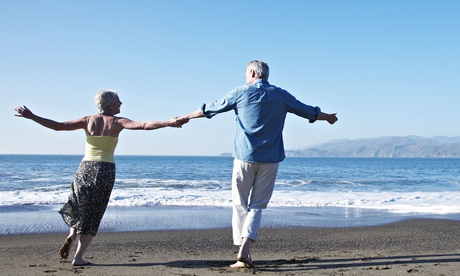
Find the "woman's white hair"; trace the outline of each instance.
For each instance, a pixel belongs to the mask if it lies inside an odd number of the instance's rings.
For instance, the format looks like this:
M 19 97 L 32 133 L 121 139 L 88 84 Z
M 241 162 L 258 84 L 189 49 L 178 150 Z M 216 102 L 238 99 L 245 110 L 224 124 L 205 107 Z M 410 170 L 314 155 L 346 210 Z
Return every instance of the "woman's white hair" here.
M 246 65 L 246 70 L 248 69 L 252 69 L 254 72 L 256 77 L 268 80 L 269 74 L 269 68 L 268 64 L 262 61 L 258 60 L 254 60 L 250 62 L 249 62 L 247 66 Z
M 116 91 L 110 90 L 101 90 L 94 96 L 95 103 L 98 109 L 100 114 L 104 115 L 108 112 L 107 108 L 109 105 L 113 105 L 116 103 L 118 95 Z

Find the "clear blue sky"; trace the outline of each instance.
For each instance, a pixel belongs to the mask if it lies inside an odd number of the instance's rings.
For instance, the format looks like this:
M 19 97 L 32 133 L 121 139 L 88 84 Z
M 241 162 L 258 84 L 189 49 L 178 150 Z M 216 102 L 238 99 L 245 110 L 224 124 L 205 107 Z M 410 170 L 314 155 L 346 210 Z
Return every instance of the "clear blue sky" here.
M 284 134 L 286 150 L 300 148 L 334 139 L 349 139 L 385 136 L 460 136 L 459 120 L 460 84 L 460 1 L 389 0 L 381 1 L 239 1 L 172 0 L 168 1 L 24 1 L 0 1 L 0 114 L 5 123 L 0 140 L 0 153 L 49 154 L 82 154 L 84 150 L 84 131 L 54 132 L 25 119 L 13 117 L 15 105 L 26 105 L 36 114 L 59 121 L 69 120 L 96 113 L 93 97 L 99 89 L 108 88 L 117 90 L 123 103 L 121 115 L 134 120 L 165 120 L 177 115 L 184 115 L 197 109 L 201 103 L 214 101 L 235 87 L 245 83 L 244 68 L 249 61 L 260 58 L 270 65 L 270 82 L 287 90 L 303 102 L 320 107 L 326 112 L 338 112 L 339 121 L 333 127 L 324 122 L 309 124 L 301 118 L 288 114 Z M 180 129 L 169 128 L 152 131 L 125 131 L 121 133 L 117 154 L 178 155 L 217 155 L 224 152 L 231 152 L 235 127 L 233 113 L 229 112 L 212 118 L 194 120 Z

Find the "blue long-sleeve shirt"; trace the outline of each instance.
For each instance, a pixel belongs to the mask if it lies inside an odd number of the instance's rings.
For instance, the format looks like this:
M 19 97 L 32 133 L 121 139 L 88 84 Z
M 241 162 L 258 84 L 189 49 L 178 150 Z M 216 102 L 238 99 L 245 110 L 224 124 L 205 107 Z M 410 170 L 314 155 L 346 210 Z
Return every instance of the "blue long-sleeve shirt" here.
M 301 117 L 308 119 L 310 123 L 314 123 L 321 111 L 319 107 L 313 107 L 305 104 L 299 101 L 287 91 L 272 85 L 266 79 L 257 79 L 253 84 L 240 86 L 227 93 L 224 97 L 214 102 L 202 105 L 201 110 L 207 118 L 211 118 L 217 114 L 229 111 L 234 110 L 236 117 L 236 132 L 233 151 L 233 157 L 246 162 L 259 163 L 275 163 L 280 162 L 285 159 L 285 154 L 282 133 L 287 113 L 293 113 Z

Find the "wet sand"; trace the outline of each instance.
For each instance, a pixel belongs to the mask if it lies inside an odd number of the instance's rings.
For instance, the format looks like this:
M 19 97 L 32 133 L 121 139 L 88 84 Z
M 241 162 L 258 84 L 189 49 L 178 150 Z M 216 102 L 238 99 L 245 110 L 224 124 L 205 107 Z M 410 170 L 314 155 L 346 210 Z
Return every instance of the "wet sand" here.
M 85 254 L 86 259 L 94 264 L 89 266 L 73 267 L 70 259 L 62 260 L 57 256 L 57 252 L 66 235 L 62 233 L 26 235 L 8 235 L 0 236 L 0 270 L 2 275 L 193 275 L 220 275 L 224 274 L 243 275 L 249 274 L 268 275 L 406 275 L 410 273 L 417 275 L 458 275 L 460 268 L 460 239 L 459 235 L 460 221 L 435 219 L 413 219 L 379 226 L 336 228 L 321 227 L 317 228 L 300 227 L 296 228 L 262 228 L 260 232 L 260 240 L 252 246 L 252 252 L 255 268 L 249 269 L 233 269 L 228 266 L 235 261 L 237 248 L 232 245 L 231 229 L 197 230 L 178 230 L 135 232 L 102 232 L 97 235 Z

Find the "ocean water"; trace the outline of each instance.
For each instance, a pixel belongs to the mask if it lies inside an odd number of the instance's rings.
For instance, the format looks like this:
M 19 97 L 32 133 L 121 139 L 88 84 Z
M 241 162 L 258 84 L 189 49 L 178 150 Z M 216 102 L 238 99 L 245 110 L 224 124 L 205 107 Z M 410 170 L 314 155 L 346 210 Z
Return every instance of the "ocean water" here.
M 387 223 L 406 218 L 420 217 L 460 219 L 460 159 L 307 158 L 288 158 L 280 164 L 274 193 L 268 209 L 264 211 L 263 222 L 264 227 L 291 226 L 330 226 L 334 227 L 372 225 Z M 135 231 L 169 229 L 190 229 L 230 227 L 231 207 L 231 175 L 233 158 L 229 157 L 163 156 L 117 156 L 117 176 L 108 209 L 101 225 L 101 231 Z M 82 157 L 77 155 L 0 155 L 0 234 L 12 234 L 68 231 L 57 211 L 68 199 L 69 188 Z

